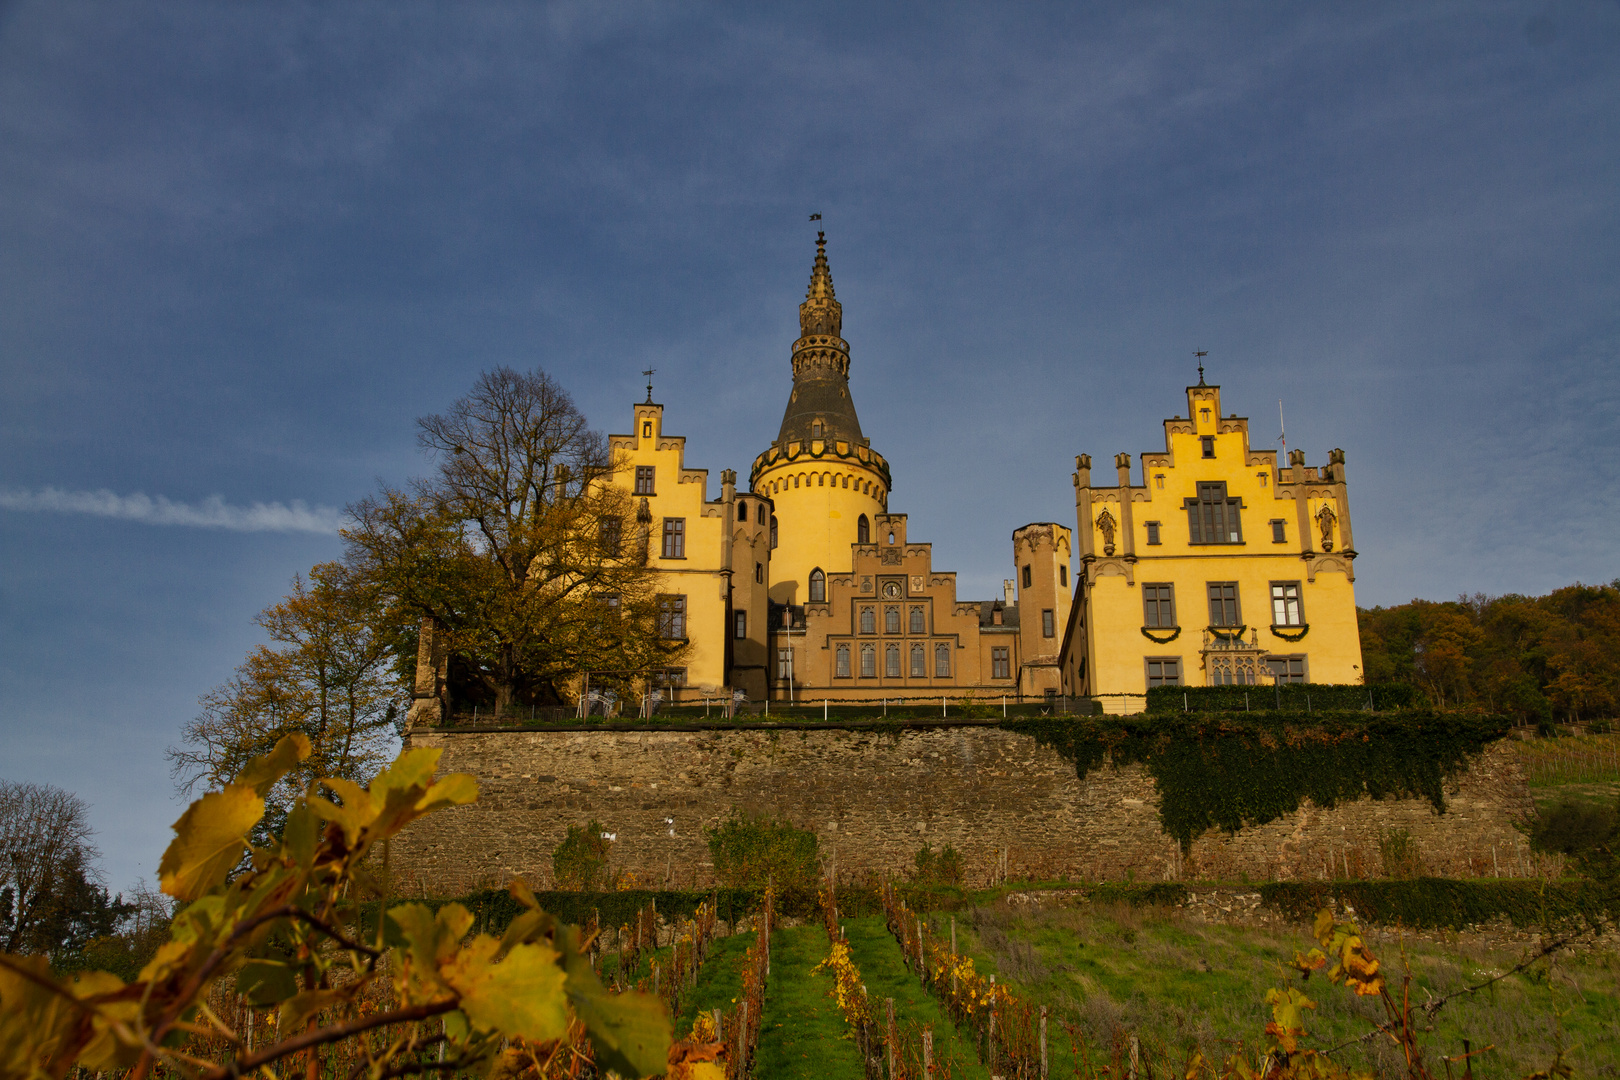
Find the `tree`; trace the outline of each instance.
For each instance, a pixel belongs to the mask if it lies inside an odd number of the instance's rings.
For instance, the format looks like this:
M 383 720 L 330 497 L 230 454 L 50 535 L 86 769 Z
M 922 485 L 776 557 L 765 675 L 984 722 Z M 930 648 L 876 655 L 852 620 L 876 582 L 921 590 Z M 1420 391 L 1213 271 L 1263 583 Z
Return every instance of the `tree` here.
M 90 937 L 110 932 L 120 915 L 95 876 L 94 863 L 99 854 L 93 844 L 87 805 L 78 796 L 54 786 L 0 781 L 0 951 L 53 954 L 80 946 Z
M 354 575 L 339 563 L 314 566 L 308 578 L 295 577 L 290 595 L 260 613 L 256 620 L 275 645 L 257 647 L 237 669 L 232 679 L 201 698 L 202 712 L 184 727 L 184 745 L 167 751 L 180 792 L 223 785 L 253 758 L 269 752 L 283 737 L 296 732 L 308 738 L 312 753 L 270 793 L 266 827 L 274 830 L 293 799 L 318 776 L 333 776 L 364 783 L 387 761 L 405 699 L 394 669 L 393 643 L 377 630 L 374 601 Z
M 418 420 L 420 446 L 438 463 L 436 475 L 350 506 L 351 527 L 345 530 L 348 565 L 375 589 L 389 620 L 401 626 L 432 618 L 449 645 L 454 686 L 506 710 L 518 701 L 544 703 L 560 701 L 562 688 L 582 671 L 648 672 L 678 660 L 682 646 L 659 636 L 653 573 L 646 565 L 646 538 L 621 545 L 634 510 L 622 488 L 611 484 L 615 465 L 605 438 L 588 426 L 565 391 L 541 370 L 523 373 L 505 367 L 481 374 L 472 392 L 443 413 Z

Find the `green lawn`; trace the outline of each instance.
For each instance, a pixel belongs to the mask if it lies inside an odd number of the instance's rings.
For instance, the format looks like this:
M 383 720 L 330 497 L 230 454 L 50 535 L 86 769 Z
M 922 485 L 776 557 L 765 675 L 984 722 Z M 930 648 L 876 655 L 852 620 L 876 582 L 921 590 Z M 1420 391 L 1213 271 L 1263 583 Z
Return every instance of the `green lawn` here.
M 857 1048 L 830 992 L 834 979 L 826 971 L 812 976 L 810 971 L 829 954 L 826 933 L 818 924 L 778 930 L 772 934 L 771 972 L 766 987 L 766 999 L 754 1074 L 772 1080 L 862 1080 L 864 1072 Z
M 992 972 L 1031 1001 L 1054 1010 L 1050 1040 L 1054 1076 L 1072 1075 L 1071 1038 L 1084 1041 L 1093 1066 L 1107 1063 L 1132 1032 L 1154 1058 L 1178 1066 L 1196 1046 L 1211 1060 L 1223 1055 L 1240 1039 L 1251 1047 L 1260 1042 L 1270 1013 L 1261 1000 L 1267 988 L 1299 981 L 1283 967 L 1289 957 L 1316 944 L 1304 926 L 1282 931 L 1197 924 L 1171 909 L 1096 905 L 1026 913 L 1001 906 L 974 908 L 957 916 L 959 942 L 982 972 Z M 1497 983 L 1494 989 L 1448 1003 L 1428 1037 L 1433 1056 L 1461 1053 L 1463 1037 L 1498 1048 L 1475 1063 L 1477 1078 L 1518 1077 L 1548 1066 L 1559 1047 L 1567 1048 L 1577 1076 L 1620 1076 L 1620 956 L 1595 954 L 1560 958 L 1549 977 L 1546 963 Z M 1414 972 L 1413 997 L 1419 1002 L 1451 992 L 1513 966 L 1519 954 L 1412 942 L 1406 951 Z M 1381 1008 L 1317 977 L 1300 987 L 1320 1006 L 1307 1020 L 1310 1047 L 1327 1048 L 1364 1034 Z M 1342 1052 L 1335 1058 L 1351 1068 L 1372 1068 L 1382 1076 L 1404 1072 L 1391 1043 L 1376 1040 Z M 1397 989 L 1403 960 L 1398 943 L 1368 941 Z M 948 935 L 948 919 L 935 918 L 940 933 Z
M 676 1018 L 675 1031 L 677 1037 L 683 1037 L 690 1032 L 698 1012 L 708 1012 L 716 1008 L 731 1011 L 742 992 L 742 973 L 746 964 L 746 952 L 756 939 L 754 933 L 744 933 L 717 939 L 712 943 L 709 957 L 699 970 L 697 986 L 687 993 L 682 1004 L 682 1015 Z

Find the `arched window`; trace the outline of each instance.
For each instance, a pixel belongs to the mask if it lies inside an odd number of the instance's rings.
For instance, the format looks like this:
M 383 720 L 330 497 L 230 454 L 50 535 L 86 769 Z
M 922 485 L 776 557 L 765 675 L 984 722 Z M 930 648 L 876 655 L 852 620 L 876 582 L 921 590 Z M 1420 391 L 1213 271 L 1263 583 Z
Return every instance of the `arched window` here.
M 870 523 L 868 518 L 865 514 L 861 514 L 858 519 L 857 526 L 857 542 L 861 544 L 866 544 L 870 543 Z
M 874 634 L 876 630 L 876 623 L 875 608 L 868 606 L 860 608 L 859 621 L 859 632 L 863 634 Z
M 762 503 L 757 506 L 757 522 L 760 524 L 765 524 L 767 517 L 765 505 Z
M 935 676 L 939 678 L 948 678 L 950 674 L 950 646 L 945 643 L 938 643 L 935 648 Z
M 895 534 L 891 529 L 888 534 L 888 544 L 893 545 L 895 542 Z
M 848 644 L 839 644 L 836 649 L 836 658 L 835 677 L 842 678 L 847 678 L 851 676 L 850 655 L 850 649 Z
M 861 662 L 860 673 L 862 677 L 876 677 L 875 647 L 871 645 L 863 645 L 860 652 Z
M 771 549 L 775 549 L 778 545 L 778 522 L 776 516 L 772 515 L 770 518 L 770 532 L 769 545 Z
M 924 609 L 920 606 L 914 606 L 910 608 L 909 625 L 909 632 L 913 634 L 921 634 L 926 633 Z
M 898 635 L 901 631 L 900 609 L 896 606 L 890 606 L 885 608 L 885 634 Z
M 809 603 L 826 603 L 826 584 L 824 572 L 817 568 L 812 571 L 809 578 Z
M 927 674 L 926 669 L 926 659 L 924 647 L 921 643 L 912 645 L 910 652 L 910 672 L 912 677 L 925 678 Z
M 899 645 L 891 644 L 886 647 L 885 666 L 886 677 L 895 678 L 901 677 L 901 661 Z

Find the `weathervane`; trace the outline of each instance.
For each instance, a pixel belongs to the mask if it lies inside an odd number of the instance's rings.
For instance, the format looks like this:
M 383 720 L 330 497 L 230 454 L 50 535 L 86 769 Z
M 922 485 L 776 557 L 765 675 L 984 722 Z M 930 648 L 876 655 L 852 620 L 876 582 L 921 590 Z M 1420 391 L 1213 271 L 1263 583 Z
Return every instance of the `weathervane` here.
M 655 369 L 650 368 L 642 371 L 642 374 L 648 379 L 647 388 L 647 395 L 646 404 L 653 404 L 653 400 L 652 396 L 653 388 L 652 378 L 655 373 Z
M 1204 367 L 1201 359 L 1208 355 L 1208 351 L 1195 351 L 1195 356 L 1200 362 L 1197 369 L 1199 376 L 1199 386 L 1205 385 L 1204 371 Z

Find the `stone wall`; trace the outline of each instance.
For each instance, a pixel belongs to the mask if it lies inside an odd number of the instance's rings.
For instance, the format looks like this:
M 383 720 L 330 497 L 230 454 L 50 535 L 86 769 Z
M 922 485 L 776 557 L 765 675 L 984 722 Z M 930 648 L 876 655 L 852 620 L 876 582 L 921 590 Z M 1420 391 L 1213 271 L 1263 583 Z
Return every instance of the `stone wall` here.
M 1447 813 L 1438 815 L 1426 800 L 1360 801 L 1325 810 L 1306 804 L 1291 816 L 1230 835 L 1214 830 L 1198 839 L 1187 856 L 1159 826 L 1156 783 L 1141 766 L 1100 767 L 1081 780 L 1070 763 L 1032 738 L 987 724 L 964 721 L 888 732 L 827 728 L 756 727 L 709 730 L 414 732 L 409 744 L 444 748 L 440 772 L 469 772 L 478 779 L 482 797 L 473 805 L 437 813 L 410 828 L 394 845 L 395 866 L 420 887 L 451 891 L 521 875 L 540 888 L 552 883 L 551 854 L 569 827 L 594 819 L 616 835 L 612 862 L 643 885 L 681 887 L 712 883 L 712 867 L 703 834 L 733 808 L 782 815 L 818 833 L 824 859 L 834 860 L 840 877 L 905 870 L 922 844 L 953 845 L 964 857 L 970 883 L 987 883 L 1005 867 L 1013 878 L 1093 880 L 1252 880 L 1321 878 L 1331 863 L 1339 875 L 1380 876 L 1379 836 L 1405 828 L 1428 873 L 1459 876 L 1516 875 L 1528 865 L 1528 848 L 1513 824 L 1532 809 L 1512 747 L 1495 743 L 1446 787 Z

